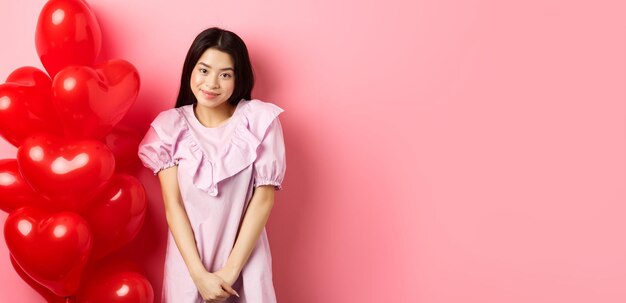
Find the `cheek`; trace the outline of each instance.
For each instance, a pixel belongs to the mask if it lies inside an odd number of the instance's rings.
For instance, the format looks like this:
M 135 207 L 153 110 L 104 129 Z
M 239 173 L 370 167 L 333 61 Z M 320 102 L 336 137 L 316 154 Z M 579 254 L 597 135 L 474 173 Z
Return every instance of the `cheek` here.
M 198 76 L 195 72 L 191 74 L 190 81 L 190 85 L 193 86 L 198 84 L 199 82 L 199 78 Z
M 228 81 L 225 85 L 225 86 L 230 92 L 234 91 L 235 83 L 235 82 L 233 79 L 232 81 Z

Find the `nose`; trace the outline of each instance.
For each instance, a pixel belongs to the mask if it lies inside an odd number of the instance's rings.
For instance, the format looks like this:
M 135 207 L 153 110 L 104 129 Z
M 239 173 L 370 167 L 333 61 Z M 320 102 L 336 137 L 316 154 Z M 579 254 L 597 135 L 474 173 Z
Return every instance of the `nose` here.
M 219 83 L 217 77 L 219 76 L 215 75 L 207 75 L 207 77 L 205 77 L 205 85 L 212 89 L 217 88 L 219 87 Z

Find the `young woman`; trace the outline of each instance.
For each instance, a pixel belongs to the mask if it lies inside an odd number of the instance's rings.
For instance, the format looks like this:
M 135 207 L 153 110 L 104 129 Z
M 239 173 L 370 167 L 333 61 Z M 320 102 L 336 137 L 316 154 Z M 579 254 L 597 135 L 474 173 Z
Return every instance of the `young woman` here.
M 189 49 L 184 64 L 176 107 L 159 113 L 139 146 L 139 155 L 144 165 L 152 170 L 160 180 L 169 232 L 164 271 L 163 302 L 182 303 L 211 302 L 250 302 L 255 303 L 276 302 L 272 279 L 271 256 L 265 226 L 273 206 L 275 190 L 279 190 L 285 174 L 285 151 L 281 126 L 278 115 L 284 110 L 273 104 L 251 99 L 254 79 L 247 49 L 240 37 L 229 31 L 217 28 L 209 28 L 198 35 Z

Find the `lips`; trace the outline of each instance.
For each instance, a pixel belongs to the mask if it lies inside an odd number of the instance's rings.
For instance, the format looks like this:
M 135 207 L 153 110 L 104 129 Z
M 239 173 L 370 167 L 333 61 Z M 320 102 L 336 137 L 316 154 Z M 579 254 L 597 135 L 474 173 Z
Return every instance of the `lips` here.
M 216 93 L 202 90 L 200 90 L 202 94 L 205 98 L 212 99 L 218 96 L 220 94 Z

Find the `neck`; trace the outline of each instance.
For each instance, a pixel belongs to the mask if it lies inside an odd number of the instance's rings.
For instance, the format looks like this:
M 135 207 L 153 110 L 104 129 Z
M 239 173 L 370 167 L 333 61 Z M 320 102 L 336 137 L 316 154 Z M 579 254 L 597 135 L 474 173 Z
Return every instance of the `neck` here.
M 199 122 L 206 127 L 212 128 L 217 127 L 221 125 L 227 121 L 233 114 L 235 110 L 235 106 L 227 102 L 225 102 L 216 107 L 208 107 L 196 104 L 193 105 L 194 113 Z

